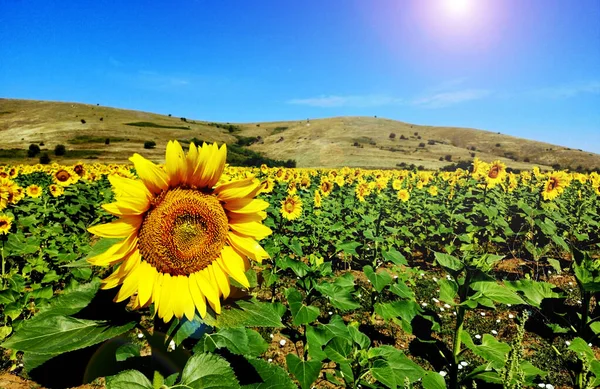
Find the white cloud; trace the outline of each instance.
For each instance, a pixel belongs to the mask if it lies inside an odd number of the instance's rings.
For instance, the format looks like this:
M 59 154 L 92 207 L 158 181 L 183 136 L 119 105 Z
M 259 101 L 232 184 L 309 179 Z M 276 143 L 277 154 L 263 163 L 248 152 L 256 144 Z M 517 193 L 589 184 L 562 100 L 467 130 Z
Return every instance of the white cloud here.
M 551 87 L 543 88 L 535 90 L 531 93 L 535 96 L 544 98 L 561 99 L 571 98 L 581 94 L 600 94 L 600 81 L 595 80 L 582 83 L 576 83 Z
M 441 108 L 469 101 L 481 99 L 490 95 L 491 91 L 483 89 L 466 89 L 462 90 L 435 93 L 431 95 L 418 98 L 411 100 L 411 105 L 418 107 L 434 109 L 435 108 Z
M 385 95 L 348 95 L 344 96 L 334 95 L 320 95 L 322 96 L 300 99 L 294 99 L 287 101 L 288 104 L 303 105 L 325 108 L 336 107 L 371 107 L 391 105 L 399 105 L 403 103 L 402 99 Z

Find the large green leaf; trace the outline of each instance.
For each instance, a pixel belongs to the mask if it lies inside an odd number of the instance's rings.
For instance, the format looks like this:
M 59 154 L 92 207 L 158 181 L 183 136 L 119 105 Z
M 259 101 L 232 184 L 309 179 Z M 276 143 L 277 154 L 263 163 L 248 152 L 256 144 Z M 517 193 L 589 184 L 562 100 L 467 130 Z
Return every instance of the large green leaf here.
M 500 369 L 504 366 L 507 355 L 511 348 L 508 344 L 499 341 L 489 334 L 483 334 L 481 345 L 475 345 L 470 336 L 465 330 L 461 334 L 461 340 L 472 352 L 482 358 L 486 361 L 491 363 L 492 367 L 496 369 Z
M 555 285 L 545 282 L 536 281 L 528 279 L 522 279 L 515 281 L 506 281 L 505 283 L 506 287 L 516 292 L 522 292 L 526 301 L 532 305 L 539 307 L 543 300 L 547 298 L 560 298 L 560 294 L 552 291 Z
M 284 326 L 281 322 L 281 317 L 277 312 L 273 304 L 251 300 L 249 301 L 237 301 L 235 306 L 233 306 L 228 309 L 223 309 L 222 313 L 217 316 L 206 315 L 203 321 L 208 325 L 213 327 L 222 328 L 249 327 L 274 327 L 279 328 Z
M 481 293 L 484 296 L 498 303 L 505 304 L 525 304 L 525 302 L 518 294 L 502 285 L 501 285 L 494 281 L 479 281 L 471 283 L 471 288 L 476 291 Z M 476 295 L 471 298 L 477 298 L 477 293 Z
M 453 305 L 456 304 L 454 300 L 457 294 L 458 290 L 458 284 L 454 280 L 442 279 L 438 283 L 440 290 L 440 300 L 446 303 Z
M 255 356 L 261 355 L 267 350 L 268 345 L 260 335 L 254 330 L 241 327 L 237 328 L 221 328 L 218 332 L 211 334 L 205 334 L 200 340 L 194 348 L 194 352 L 213 352 L 217 349 L 222 348 L 226 348 L 234 354 L 242 355 Z
M 75 314 L 87 306 L 95 296 L 99 289 L 100 282 L 97 278 L 91 282 L 84 284 L 75 285 L 72 287 L 64 290 L 63 293 L 52 299 L 49 304 L 41 308 L 35 316 L 27 323 L 30 323 L 44 320 L 44 318 L 51 315 L 53 316 L 62 315 L 66 316 Z
M 252 359 L 248 358 L 247 360 L 256 370 L 263 382 L 244 385 L 241 389 L 298 389 L 285 370 L 278 366 L 267 362 L 261 359 Z
M 297 356 L 293 354 L 288 354 L 286 357 L 286 361 L 289 372 L 293 374 L 296 379 L 300 382 L 302 389 L 310 389 L 312 385 L 318 377 L 319 373 L 321 369 L 321 362 L 312 360 L 310 361 L 303 361 Z
M 452 271 L 457 272 L 463 269 L 464 265 L 462 261 L 453 256 L 443 253 L 435 252 L 435 260 L 439 265 Z
M 192 389 L 233 389 L 241 387 L 232 369 L 226 360 L 214 354 L 201 353 L 193 355 L 188 361 L 185 366 L 182 373 L 180 385 L 184 385 Z
M 140 372 L 136 370 L 128 370 L 120 373 L 114 376 L 106 377 L 106 389 L 153 389 L 152 383 Z
M 446 384 L 444 379 L 438 372 L 427 371 L 424 376 L 422 380 L 422 384 L 425 389 L 446 389 Z
M 389 251 L 384 250 L 382 251 L 382 255 L 385 260 L 393 262 L 396 265 L 401 266 L 403 265 L 407 267 L 408 263 L 404 255 L 392 247 Z
M 286 297 L 287 297 L 289 306 L 292 314 L 293 322 L 296 325 L 301 325 L 310 323 L 316 320 L 320 313 L 319 309 L 317 307 L 304 305 L 302 296 L 299 291 L 294 288 L 289 288 L 286 292 Z
M 377 292 L 381 292 L 384 288 L 392 282 L 392 277 L 386 270 L 382 270 L 377 272 L 375 272 L 371 266 L 366 266 L 362 268 L 365 275 L 369 280 Z
M 86 320 L 63 316 L 48 316 L 41 320 L 32 320 L 24 324 L 12 337 L 2 344 L 1 347 L 43 354 L 57 354 L 84 348 L 99 343 L 117 336 L 135 327 L 134 321 L 120 326 L 109 326 L 105 321 Z

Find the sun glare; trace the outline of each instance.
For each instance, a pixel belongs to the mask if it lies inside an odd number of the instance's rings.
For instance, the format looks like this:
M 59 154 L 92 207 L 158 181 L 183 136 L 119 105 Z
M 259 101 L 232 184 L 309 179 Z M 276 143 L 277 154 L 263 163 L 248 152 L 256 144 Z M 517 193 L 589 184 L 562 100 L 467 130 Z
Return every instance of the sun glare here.
M 472 4 L 471 0 L 444 0 L 444 6 L 448 13 L 454 15 L 459 16 L 467 14 L 471 8 Z

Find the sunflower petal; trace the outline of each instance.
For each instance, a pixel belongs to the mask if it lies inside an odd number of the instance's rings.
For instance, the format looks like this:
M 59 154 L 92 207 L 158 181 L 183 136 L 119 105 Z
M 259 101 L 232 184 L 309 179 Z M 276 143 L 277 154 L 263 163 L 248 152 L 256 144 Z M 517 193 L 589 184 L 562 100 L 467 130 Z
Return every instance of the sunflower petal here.
M 139 285 L 140 277 L 140 272 L 141 266 L 137 265 L 131 272 L 124 280 L 122 285 L 114 300 L 116 302 L 120 302 L 132 296 L 137 290 Z
M 218 181 L 221 175 L 225 165 L 226 153 L 226 146 L 224 143 L 220 149 L 219 149 L 216 142 L 211 145 L 203 144 L 201 150 L 199 151 L 200 157 L 198 162 L 200 166 L 199 177 L 199 182 L 198 186 L 202 188 L 212 188 Z
M 186 177 L 187 163 L 185 154 L 179 142 L 175 141 L 169 141 L 166 148 L 166 158 L 165 169 L 170 181 L 169 183 L 170 187 L 174 187 L 183 182 Z
M 107 204 L 103 204 L 102 208 L 113 215 L 118 216 L 134 215 L 138 215 L 142 214 L 146 212 L 150 206 L 150 200 L 143 198 L 121 197 L 115 202 Z
M 167 173 L 155 164 L 136 153 L 131 157 L 129 158 L 134 164 L 137 174 L 151 193 L 158 194 L 163 190 L 167 189 L 169 185 Z
M 160 290 L 160 304 L 158 307 L 158 315 L 166 322 L 170 321 L 173 316 L 173 311 L 172 298 L 175 292 L 176 293 L 175 289 L 174 280 L 169 273 L 164 273 L 162 279 L 162 284 Z
M 227 189 L 222 190 L 217 196 L 220 201 L 226 202 L 238 199 L 243 198 L 253 197 L 257 195 L 261 188 L 261 183 L 257 180 L 252 180 L 247 184 L 243 186 L 239 187 L 234 187 Z
M 189 293 L 189 288 L 187 284 L 187 277 L 178 275 L 172 277 L 173 292 L 172 305 L 174 314 L 178 319 L 183 317 L 185 310 L 185 300 L 182 295 Z
M 110 247 L 104 252 L 100 254 L 93 257 L 86 259 L 90 264 L 98 266 L 105 266 L 113 264 L 123 259 L 128 256 L 137 245 L 137 234 L 132 234 L 127 238 L 122 241 L 116 243 Z
M 111 175 L 107 177 L 112 186 L 116 197 L 129 197 L 149 200 L 152 196 L 150 192 L 141 180 L 137 180 L 126 178 L 116 175 Z
M 95 226 L 88 228 L 88 231 L 93 234 L 98 236 L 110 238 L 125 238 L 136 232 L 142 223 L 142 216 L 124 216 L 119 219 L 109 223 Z
M 224 204 L 224 208 L 229 211 L 241 214 L 245 214 L 254 213 L 266 210 L 270 205 L 267 201 L 260 199 L 241 198 L 243 199 L 232 200 Z
M 212 265 L 208 267 L 211 273 L 211 279 L 213 276 L 215 281 L 216 279 L 216 284 L 219 289 L 219 293 L 225 300 L 229 296 L 230 292 L 230 286 L 229 281 L 223 269 L 217 262 Z
M 186 165 L 187 163 L 186 172 L 185 183 L 191 185 L 195 184 L 193 178 L 194 172 L 198 162 L 198 150 L 195 144 L 192 142 L 189 146 L 188 152 L 186 156 Z
M 258 212 L 254 213 L 243 214 L 232 212 L 227 212 L 229 219 L 230 223 L 241 223 L 256 222 L 260 222 L 267 217 L 267 213 L 263 211 Z
M 143 260 L 140 264 L 141 271 L 138 291 L 138 295 L 139 301 L 141 306 L 145 306 L 149 302 L 150 302 L 155 288 L 155 284 L 158 274 L 155 268 L 148 263 Z
M 268 227 L 258 222 L 236 223 L 232 221 L 229 225 L 231 229 L 242 235 L 248 236 L 260 240 L 272 234 L 272 230 Z
M 221 260 L 224 267 L 227 273 L 235 280 L 240 284 L 246 288 L 249 288 L 249 282 L 245 274 L 245 265 L 242 257 L 229 246 L 224 246 L 220 257 L 216 260 Z
M 188 279 L 190 293 L 191 295 L 197 310 L 201 317 L 203 318 L 206 316 L 207 310 L 206 300 L 197 284 L 194 274 L 190 274 Z
M 232 231 L 228 232 L 228 240 L 231 245 L 237 250 L 243 254 L 260 263 L 264 259 L 270 258 L 269 254 L 265 251 L 255 239 L 248 237 L 243 237 Z
M 194 277 L 200 290 L 212 306 L 217 306 L 220 311 L 220 303 L 218 290 L 216 289 L 211 281 L 210 274 L 206 272 L 206 268 L 193 274 Z

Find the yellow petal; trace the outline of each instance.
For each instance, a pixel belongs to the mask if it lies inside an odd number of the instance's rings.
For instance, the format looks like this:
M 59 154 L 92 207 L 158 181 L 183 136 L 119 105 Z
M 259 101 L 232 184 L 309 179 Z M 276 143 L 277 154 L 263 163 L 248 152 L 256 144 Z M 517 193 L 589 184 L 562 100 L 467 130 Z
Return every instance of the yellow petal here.
M 130 274 L 132 270 L 136 268 L 139 264 L 141 256 L 140 255 L 139 250 L 135 250 L 121 263 L 116 271 L 101 282 L 101 289 L 110 289 L 115 287 L 122 283 L 126 277 Z
M 150 301 L 152 296 L 158 274 L 155 268 L 146 262 L 142 261 L 140 264 L 141 271 L 138 292 L 138 296 L 141 306 L 145 306 Z
M 198 186 L 201 188 L 212 188 L 218 181 L 225 166 L 226 152 L 226 146 L 224 143 L 220 149 L 219 149 L 216 142 L 211 145 L 203 144 L 200 151 L 199 166 L 198 172 L 200 180 Z
M 169 187 L 177 187 L 186 177 L 187 162 L 185 154 L 179 142 L 175 141 L 169 141 L 166 148 L 166 159 L 165 168 L 170 180 Z
M 243 198 L 253 197 L 257 195 L 261 188 L 261 183 L 257 180 L 253 180 L 246 185 L 239 187 L 234 187 L 227 189 L 222 190 L 217 196 L 220 201 L 226 202 L 238 199 Z
M 187 276 L 182 276 L 184 283 L 184 289 L 185 293 L 182 292 L 181 298 L 184 300 L 184 314 L 186 318 L 190 321 L 194 320 L 195 312 L 195 305 L 193 301 L 189 287 L 189 283 L 192 282 Z
M 261 263 L 263 259 L 270 258 L 269 254 L 265 251 L 255 239 L 248 237 L 243 237 L 232 231 L 228 232 L 228 240 L 231 245 L 238 251 L 256 261 Z
M 190 293 L 197 309 L 201 317 L 204 318 L 207 312 L 207 307 L 205 298 L 201 292 L 195 279 L 194 274 L 190 274 L 189 285 Z
M 173 293 L 172 304 L 174 315 L 179 319 L 183 317 L 185 310 L 185 301 L 183 295 L 189 293 L 189 289 L 187 283 L 187 278 L 179 275 L 172 277 Z
M 111 175 L 107 177 L 112 186 L 116 197 L 129 197 L 136 198 L 145 199 L 149 200 L 152 196 L 149 191 L 141 180 L 137 180 L 126 178 L 116 175 Z
M 255 178 L 254 176 L 250 176 L 250 177 L 239 180 L 231 181 L 221 184 L 220 184 L 215 187 L 213 192 L 217 194 L 228 190 L 245 187 L 254 183 L 255 182 Z
M 272 233 L 272 230 L 268 227 L 258 222 L 238 223 L 231 221 L 229 225 L 231 229 L 237 232 L 242 235 L 248 236 L 260 240 L 268 236 Z
M 136 215 L 140 215 L 146 212 L 150 206 L 150 202 L 147 198 L 143 198 L 121 197 L 115 202 L 107 204 L 103 204 L 102 208 L 113 215 L 117 216 Z
M 93 265 L 100 266 L 104 266 L 111 265 L 122 260 L 131 253 L 131 252 L 137 245 L 137 234 L 134 233 L 127 238 L 120 242 L 116 243 L 104 252 L 100 254 L 90 258 L 89 257 L 87 261 Z
M 234 212 L 240 214 L 244 214 L 255 213 L 266 210 L 270 204 L 266 201 L 261 199 L 244 198 L 240 199 L 234 200 L 228 202 L 224 204 L 224 208 L 229 211 Z
M 247 278 L 245 274 L 245 266 L 242 257 L 229 246 L 224 246 L 224 247 L 218 260 L 220 260 L 226 271 L 231 277 L 246 288 L 249 288 L 249 283 Z
M 220 305 L 219 294 L 217 289 L 212 285 L 210 275 L 206 272 L 206 268 L 202 270 L 197 272 L 192 275 L 195 279 L 199 288 L 202 293 L 211 304 L 216 306 Z
M 238 223 L 259 222 L 263 221 L 267 217 L 267 213 L 263 211 L 261 211 L 254 213 L 243 214 L 232 212 L 226 212 L 229 219 L 230 223 Z
M 124 300 L 134 294 L 137 290 L 139 285 L 140 275 L 140 270 L 141 266 L 137 265 L 125 279 L 119 291 L 115 297 L 115 302 L 120 302 Z
M 217 263 L 212 266 L 208 266 L 214 274 L 216 280 L 223 297 L 226 300 L 230 293 L 230 285 L 229 280 L 225 272 L 225 269 L 223 268 Z
M 93 234 L 103 237 L 114 238 L 125 238 L 136 232 L 142 223 L 142 216 L 124 216 L 119 219 L 109 223 L 95 226 L 88 228 L 88 231 Z
M 158 315 L 166 322 L 170 321 L 173 315 L 172 298 L 175 291 L 175 286 L 173 282 L 174 281 L 170 274 L 164 273 L 162 279 L 162 284 L 160 290 L 160 304 L 158 307 Z
M 197 165 L 198 161 L 198 151 L 196 145 L 192 142 L 189 146 L 188 152 L 186 156 L 186 165 L 187 163 L 186 172 L 185 183 L 190 185 L 194 185 L 193 177 L 195 169 Z
M 134 164 L 137 174 L 151 193 L 158 194 L 163 190 L 167 190 L 169 183 L 167 173 L 155 164 L 136 153 L 131 157 L 129 158 Z
M 152 296 L 151 300 L 154 304 L 154 314 L 157 314 L 160 304 L 161 290 L 163 282 L 163 273 L 156 271 L 156 277 L 154 287 L 152 291 Z

